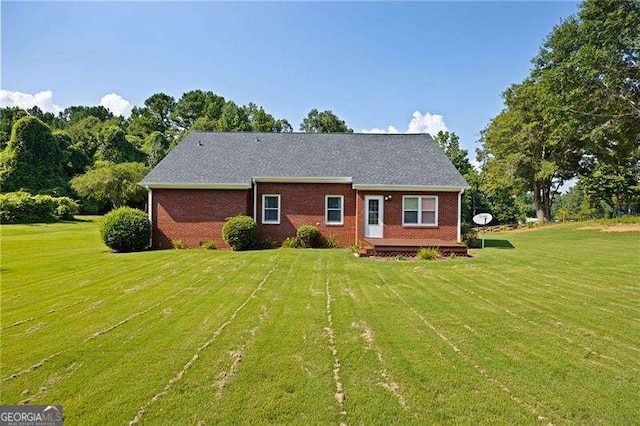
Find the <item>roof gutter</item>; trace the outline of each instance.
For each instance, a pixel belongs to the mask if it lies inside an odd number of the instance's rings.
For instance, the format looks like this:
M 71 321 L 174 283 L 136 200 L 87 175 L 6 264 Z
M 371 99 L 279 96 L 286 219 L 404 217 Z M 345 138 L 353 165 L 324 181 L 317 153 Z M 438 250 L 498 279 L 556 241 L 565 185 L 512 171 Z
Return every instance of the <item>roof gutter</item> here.
M 352 177 L 287 177 L 277 176 L 275 177 L 257 177 L 253 178 L 253 182 L 274 183 L 352 183 L 353 181 Z
M 238 189 L 250 189 L 252 184 L 236 183 L 162 183 L 146 182 L 139 184 L 148 189 L 150 188 L 155 189 L 231 189 L 229 190 Z
M 374 185 L 362 184 L 352 184 L 354 189 L 366 191 L 419 191 L 442 192 L 459 192 L 471 188 L 468 186 L 440 186 L 418 185 L 380 185 L 372 184 Z

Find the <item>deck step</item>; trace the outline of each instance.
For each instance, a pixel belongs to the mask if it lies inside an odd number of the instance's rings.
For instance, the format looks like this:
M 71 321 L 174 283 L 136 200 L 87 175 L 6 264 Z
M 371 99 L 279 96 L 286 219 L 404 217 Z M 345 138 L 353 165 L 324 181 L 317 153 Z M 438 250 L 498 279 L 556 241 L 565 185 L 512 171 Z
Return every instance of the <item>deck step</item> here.
M 437 249 L 445 257 L 454 254 L 457 256 L 468 256 L 468 249 L 466 245 L 456 242 L 436 240 L 381 239 L 369 239 L 365 241 L 365 245 L 361 252 L 360 256 L 393 257 L 400 255 L 407 257 L 415 257 L 420 249 L 425 248 L 430 248 Z

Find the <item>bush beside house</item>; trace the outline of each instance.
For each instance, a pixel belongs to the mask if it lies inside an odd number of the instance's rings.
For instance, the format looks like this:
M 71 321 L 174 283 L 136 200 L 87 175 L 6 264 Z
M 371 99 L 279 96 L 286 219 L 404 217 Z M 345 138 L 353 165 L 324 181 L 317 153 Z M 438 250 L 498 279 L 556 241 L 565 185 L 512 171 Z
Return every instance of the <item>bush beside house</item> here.
M 148 247 L 151 236 L 151 223 L 146 213 L 140 210 L 128 207 L 123 207 L 114 210 L 105 215 L 100 231 L 104 243 L 116 252 L 131 252 L 144 250 Z
M 239 215 L 228 219 L 225 223 L 222 230 L 224 240 L 232 249 L 237 251 L 250 249 L 256 247 L 258 240 L 259 229 L 257 224 L 251 217 L 244 215 Z

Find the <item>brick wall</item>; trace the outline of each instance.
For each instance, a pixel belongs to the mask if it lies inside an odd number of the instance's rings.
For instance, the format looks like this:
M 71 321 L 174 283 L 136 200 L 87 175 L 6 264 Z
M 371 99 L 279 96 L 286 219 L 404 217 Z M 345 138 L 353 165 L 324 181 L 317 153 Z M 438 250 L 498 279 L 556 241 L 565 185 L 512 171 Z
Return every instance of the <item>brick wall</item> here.
M 258 183 L 257 210 L 257 219 L 260 229 L 260 240 L 268 238 L 280 243 L 288 237 L 295 236 L 297 227 L 304 224 L 317 226 L 321 233 L 325 236 L 334 235 L 342 247 L 347 247 L 355 244 L 355 220 L 356 216 L 355 193 L 350 184 L 300 184 L 278 183 Z M 281 211 L 280 224 L 262 224 L 262 194 L 279 194 L 281 201 Z M 325 195 L 342 195 L 344 199 L 344 210 L 343 225 L 326 225 L 325 220 Z
M 378 192 L 358 191 L 357 195 L 358 215 L 358 224 L 357 233 L 359 242 L 364 239 L 364 228 L 366 209 L 364 199 L 365 195 L 375 195 L 392 196 L 391 200 L 383 202 L 384 213 L 383 238 L 390 238 L 441 239 L 439 240 L 453 241 L 457 240 L 458 212 L 458 192 Z M 402 201 L 404 195 L 438 195 L 438 227 L 410 227 L 402 225 Z
M 172 240 L 182 239 L 187 247 L 198 247 L 202 241 L 214 240 L 219 248 L 228 248 L 222 237 L 222 227 L 226 218 L 239 214 L 252 214 L 250 208 L 251 190 L 218 190 L 196 189 L 152 189 L 153 199 L 153 247 L 158 248 L 170 248 Z
M 280 243 L 288 237 L 295 236 L 297 227 L 304 224 L 315 225 L 325 236 L 334 235 L 342 247 L 351 246 L 364 239 L 365 208 L 364 197 L 368 195 L 391 195 L 392 199 L 384 202 L 384 222 L 383 233 L 385 238 L 415 238 L 453 241 L 457 239 L 458 192 L 380 192 L 354 191 L 350 184 L 312 184 L 258 183 L 257 206 L 257 221 L 260 228 L 260 240 L 268 238 Z M 222 238 L 222 227 L 226 218 L 239 214 L 253 215 L 253 190 L 153 189 L 153 243 L 155 248 L 170 248 L 172 240 L 181 239 L 189 247 L 198 247 L 202 241 L 214 240 L 219 248 L 228 248 Z M 402 225 L 402 195 L 438 195 L 438 227 L 407 227 Z M 344 225 L 326 225 L 325 220 L 325 195 L 342 195 L 344 199 Z M 281 211 L 280 224 L 262 224 L 262 194 L 279 194 L 281 198 Z

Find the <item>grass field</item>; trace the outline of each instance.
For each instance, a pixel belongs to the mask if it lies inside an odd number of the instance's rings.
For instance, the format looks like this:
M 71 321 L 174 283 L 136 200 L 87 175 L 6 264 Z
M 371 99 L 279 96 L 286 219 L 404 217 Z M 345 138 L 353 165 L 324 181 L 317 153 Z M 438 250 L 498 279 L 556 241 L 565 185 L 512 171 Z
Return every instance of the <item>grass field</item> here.
M 283 249 L 240 253 L 196 250 L 173 250 L 126 254 L 110 254 L 99 241 L 96 221 L 45 225 L 2 226 L 1 341 L 1 403 L 62 404 L 67 424 L 203 424 L 226 423 L 487 423 L 516 424 L 555 423 L 639 424 L 640 414 L 640 232 L 609 233 L 563 225 L 535 231 L 489 235 L 486 250 L 472 250 L 473 258 L 430 262 L 359 259 L 344 251 Z

